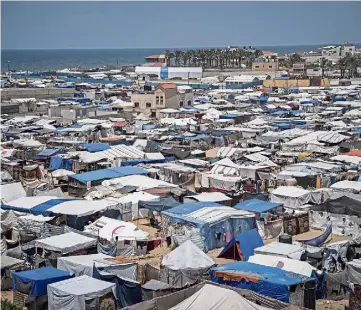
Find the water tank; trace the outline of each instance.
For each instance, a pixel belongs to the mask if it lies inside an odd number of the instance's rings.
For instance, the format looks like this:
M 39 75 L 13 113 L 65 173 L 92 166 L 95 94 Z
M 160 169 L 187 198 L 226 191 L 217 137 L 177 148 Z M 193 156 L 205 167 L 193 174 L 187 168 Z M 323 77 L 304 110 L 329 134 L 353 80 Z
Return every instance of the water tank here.
M 285 234 L 284 235 L 280 235 L 279 238 L 279 242 L 281 243 L 292 244 L 293 240 L 292 241 L 292 236 Z

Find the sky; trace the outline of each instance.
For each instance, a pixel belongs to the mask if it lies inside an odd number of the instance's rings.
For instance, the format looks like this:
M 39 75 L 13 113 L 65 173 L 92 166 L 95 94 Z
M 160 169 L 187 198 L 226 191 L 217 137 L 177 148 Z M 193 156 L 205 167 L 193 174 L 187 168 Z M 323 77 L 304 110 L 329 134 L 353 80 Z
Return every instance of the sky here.
M 286 45 L 317 45 L 331 43 L 341 43 L 346 40 L 353 43 L 361 43 L 361 1 L 353 2 L 297 2 L 293 1 L 281 2 L 179 2 L 172 1 L 164 2 L 41 2 L 23 2 L 1 1 L 1 45 L 3 49 L 31 49 L 134 48 L 215 47 L 233 45 L 271 46 Z

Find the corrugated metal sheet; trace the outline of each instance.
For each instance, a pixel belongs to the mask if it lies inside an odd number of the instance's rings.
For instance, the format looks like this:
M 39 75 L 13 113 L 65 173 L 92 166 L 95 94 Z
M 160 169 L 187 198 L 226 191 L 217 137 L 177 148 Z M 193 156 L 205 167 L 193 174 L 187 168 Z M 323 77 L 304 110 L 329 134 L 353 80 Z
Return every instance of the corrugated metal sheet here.
M 142 151 L 133 146 L 121 145 L 115 145 L 117 146 L 112 146 L 111 149 L 100 152 L 97 153 L 109 159 L 113 160 L 117 158 L 135 159 L 139 159 L 144 158 L 145 153 Z

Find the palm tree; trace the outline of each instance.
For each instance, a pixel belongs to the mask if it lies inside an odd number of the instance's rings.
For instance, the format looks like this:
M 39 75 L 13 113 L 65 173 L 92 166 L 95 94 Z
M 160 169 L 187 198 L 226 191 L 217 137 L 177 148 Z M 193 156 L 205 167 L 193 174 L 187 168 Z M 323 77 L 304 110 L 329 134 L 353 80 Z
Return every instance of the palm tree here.
M 167 49 L 165 54 L 166 64 L 168 68 L 171 64 L 172 53 L 168 50 Z
M 321 58 L 320 58 L 319 62 L 319 66 L 321 69 L 321 77 L 323 80 L 324 76 L 324 73 L 325 69 L 328 64 L 328 60 L 323 57 Z
M 179 67 L 180 65 L 180 60 L 182 56 L 182 51 L 178 50 L 177 49 L 174 53 L 175 61 L 175 66 Z

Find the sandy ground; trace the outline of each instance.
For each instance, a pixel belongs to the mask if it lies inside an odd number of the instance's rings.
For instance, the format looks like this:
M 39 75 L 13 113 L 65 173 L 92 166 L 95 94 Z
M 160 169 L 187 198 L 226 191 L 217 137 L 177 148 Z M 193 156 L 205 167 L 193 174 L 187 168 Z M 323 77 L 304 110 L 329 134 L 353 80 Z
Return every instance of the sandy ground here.
M 166 243 L 161 246 L 156 248 L 149 253 L 143 256 L 134 257 L 133 259 L 137 260 L 139 264 L 143 265 L 147 263 L 155 267 L 159 268 L 163 256 L 171 252 L 171 248 L 167 247 Z M 348 305 L 348 301 L 344 300 L 340 301 L 336 301 L 318 300 L 317 303 L 316 310 L 344 310 L 346 305 Z M 149 226 L 149 219 L 140 219 L 132 222 L 140 228 L 140 229 L 149 233 L 150 235 L 150 239 L 156 239 L 160 237 L 160 236 L 156 228 Z M 225 264 L 233 261 L 234 260 L 216 258 L 223 248 L 219 248 L 217 249 L 213 249 L 206 254 L 213 259 L 216 264 Z M 310 239 L 318 236 L 323 232 L 319 230 L 311 230 L 308 232 L 295 236 L 293 236 L 293 240 L 301 240 Z M 332 243 L 344 240 L 348 240 L 349 237 L 340 236 L 336 235 L 332 235 L 327 242 Z M 12 302 L 12 291 L 2 291 L 0 295 L 2 299 L 8 300 Z M 278 238 L 263 241 L 267 244 L 277 240 Z

